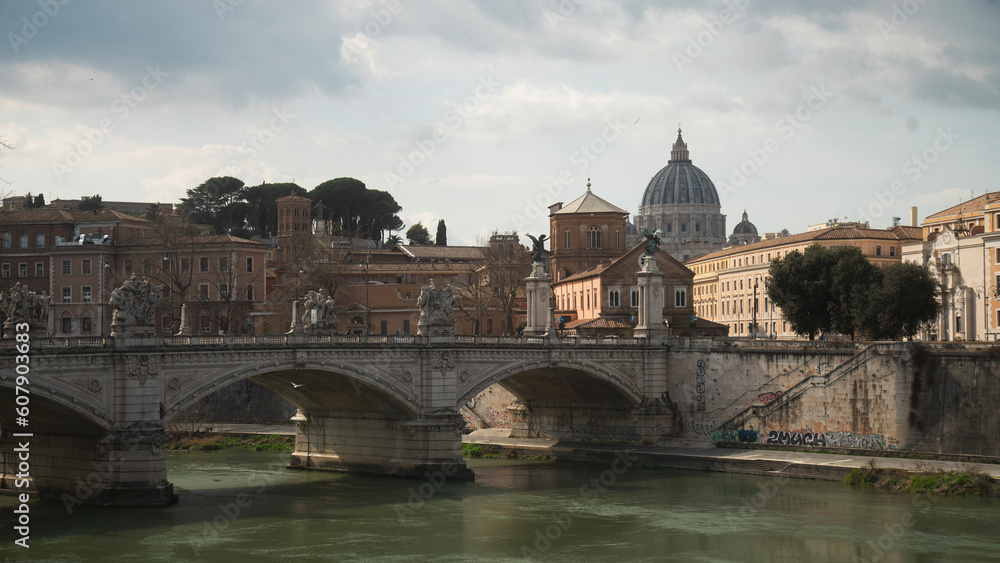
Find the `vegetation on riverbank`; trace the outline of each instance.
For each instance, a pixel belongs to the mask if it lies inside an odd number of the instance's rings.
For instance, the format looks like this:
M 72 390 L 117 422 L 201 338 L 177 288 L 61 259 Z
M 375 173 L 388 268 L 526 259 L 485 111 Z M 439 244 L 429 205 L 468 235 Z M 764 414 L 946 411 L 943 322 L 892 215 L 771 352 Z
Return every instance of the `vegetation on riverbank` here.
M 277 435 L 222 435 L 210 433 L 189 433 L 177 436 L 165 445 L 170 450 L 181 450 L 185 451 L 200 450 L 217 450 L 233 448 L 249 448 L 255 451 L 294 451 L 295 436 Z
M 928 471 L 910 472 L 900 469 L 878 467 L 875 460 L 870 460 L 867 467 L 854 469 L 844 478 L 844 483 L 856 486 L 871 487 L 876 489 L 902 492 L 962 496 L 1000 496 L 1000 485 L 984 472 L 974 469 L 963 472 Z
M 502 459 L 543 460 L 554 460 L 552 456 L 538 455 L 531 456 L 518 454 L 515 448 L 509 450 L 496 446 L 464 443 L 462 449 L 463 458 Z

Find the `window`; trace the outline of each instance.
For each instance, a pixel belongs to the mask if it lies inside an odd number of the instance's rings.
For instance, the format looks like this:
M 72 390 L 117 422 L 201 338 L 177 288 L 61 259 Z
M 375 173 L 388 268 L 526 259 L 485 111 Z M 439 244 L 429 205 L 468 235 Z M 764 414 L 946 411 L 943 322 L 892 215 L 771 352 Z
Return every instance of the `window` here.
M 81 317 L 81 333 L 85 335 L 91 335 L 93 332 L 93 319 L 90 317 Z
M 248 284 L 246 291 L 246 300 L 251 302 L 254 298 L 254 287 L 252 284 Z
M 91 267 L 92 263 L 91 259 L 83 259 L 81 263 L 82 269 L 82 274 L 88 275 L 91 274 Z
M 896 247 L 894 246 L 890 246 L 889 249 L 889 256 L 891 257 L 895 257 L 896 255 Z
M 380 320 L 380 334 L 383 335 L 388 335 L 388 323 L 386 320 L 382 320 L 381 322 Z
M 958 332 L 963 332 L 963 324 L 961 315 L 956 315 L 955 324 L 955 331 Z
M 676 289 L 675 292 L 675 307 L 686 307 L 686 289 Z
M 615 235 L 615 248 L 617 249 L 621 249 L 621 231 L 617 229 L 616 228 Z
M 152 273 L 152 267 L 151 260 L 149 259 L 144 259 L 143 262 L 142 267 L 143 273 L 148 275 Z
M 2 266 L 2 277 L 7 278 L 11 277 L 11 265 L 8 263 L 4 263 Z
M 71 287 L 62 287 L 62 302 L 67 303 L 72 302 L 72 291 Z
M 880 245 L 876 245 L 875 251 L 875 255 L 878 256 L 882 256 L 882 246 Z
M 571 232 L 568 228 L 564 230 L 564 234 L 563 249 L 571 249 Z M 998 249 L 998 257 L 1000 257 L 1000 249 Z M 1000 258 L 997 259 L 1000 260 Z
M 249 274 L 253 272 L 253 257 L 247 257 L 246 260 L 246 270 Z
M 223 256 L 219 258 L 218 262 L 219 264 L 219 272 L 226 272 L 229 270 L 228 263 L 228 257 Z
M 186 257 L 181 257 L 181 271 L 186 273 L 190 271 L 190 258 Z
M 92 286 L 83 286 L 81 294 L 81 301 L 84 302 L 88 302 L 88 303 L 92 301 Z
M 199 332 L 205 332 L 209 331 L 210 327 L 210 321 L 208 316 L 199 316 Z
M 45 277 L 45 262 L 35 262 L 35 277 Z
M 614 289 L 609 291 L 609 295 L 608 304 L 609 307 L 620 307 L 620 290 Z
M 19 277 L 23 277 L 21 278 L 27 277 L 27 263 L 19 263 L 18 267 L 19 273 Z
M 208 257 L 200 257 L 199 261 L 200 263 L 200 272 L 208 272 L 209 270 L 209 261 Z
M 67 259 L 63 259 L 65 260 L 62 260 L 62 274 L 65 275 L 71 275 L 71 260 Z
M 3 248 L 11 248 L 12 242 L 12 236 L 10 232 L 3 233 L 2 244 Z M 1000 255 L 1000 252 L 997 253 Z
M 72 331 L 72 317 L 64 317 L 60 319 L 62 326 L 61 326 L 63 334 L 70 334 Z
M 681 223 L 681 226 L 680 231 L 682 232 L 686 232 L 687 230 L 687 223 Z
M 201 299 L 205 300 L 209 300 L 209 284 L 200 284 L 199 289 L 199 295 Z
M 20 234 L 20 248 L 29 248 L 29 237 L 27 232 L 22 231 Z
M 403 322 L 403 334 L 407 335 L 410 334 L 410 320 L 408 319 L 404 319 Z
M 39 230 L 36 234 L 36 247 L 44 247 L 46 243 L 46 237 L 44 231 Z
M 697 222 L 695 224 L 695 232 L 700 232 L 700 224 L 701 223 Z
M 228 298 L 228 284 L 219 284 L 218 288 L 219 290 L 219 301 L 226 301 Z
M 127 276 L 134 272 L 133 263 L 133 259 L 126 259 L 123 263 L 123 273 Z
M 595 226 L 592 226 L 587 229 L 587 249 L 601 249 L 601 231 L 599 227 Z
M 668 223 L 666 226 L 666 231 L 667 233 L 671 233 L 672 231 L 672 223 Z

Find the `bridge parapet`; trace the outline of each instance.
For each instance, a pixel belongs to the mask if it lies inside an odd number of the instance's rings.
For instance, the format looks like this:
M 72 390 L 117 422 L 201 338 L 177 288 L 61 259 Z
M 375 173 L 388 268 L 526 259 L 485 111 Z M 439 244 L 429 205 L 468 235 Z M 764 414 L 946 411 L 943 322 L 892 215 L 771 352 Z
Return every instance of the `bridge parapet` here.
M 603 338 L 571 336 L 563 337 L 471 335 L 452 336 L 442 341 L 441 336 L 432 337 L 413 335 L 306 335 L 283 334 L 254 336 L 234 335 L 137 336 L 117 337 L 67 337 L 37 338 L 32 341 L 32 349 L 116 348 L 121 349 L 159 347 L 171 348 L 194 347 L 240 347 L 255 348 L 275 346 L 318 345 L 383 345 L 387 346 L 408 345 L 454 345 L 459 346 L 502 345 L 541 347 L 589 347 L 593 346 L 622 348 L 633 347 L 637 348 L 650 345 L 644 338 L 610 337 Z M 14 350 L 15 341 L 0 341 L 0 351 Z

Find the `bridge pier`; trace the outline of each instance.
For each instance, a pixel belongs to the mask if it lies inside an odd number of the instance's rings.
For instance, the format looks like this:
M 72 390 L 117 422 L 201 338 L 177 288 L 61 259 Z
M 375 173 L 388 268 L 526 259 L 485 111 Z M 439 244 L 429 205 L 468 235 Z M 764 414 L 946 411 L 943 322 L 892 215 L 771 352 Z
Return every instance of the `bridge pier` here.
M 295 449 L 289 463 L 289 468 L 368 473 L 391 476 L 421 478 L 442 475 L 449 479 L 470 480 L 474 477 L 462 458 L 460 421 L 462 417 L 456 412 L 445 412 L 423 415 L 415 419 L 375 412 L 311 412 L 305 415 L 300 412 L 294 418 L 297 428 Z

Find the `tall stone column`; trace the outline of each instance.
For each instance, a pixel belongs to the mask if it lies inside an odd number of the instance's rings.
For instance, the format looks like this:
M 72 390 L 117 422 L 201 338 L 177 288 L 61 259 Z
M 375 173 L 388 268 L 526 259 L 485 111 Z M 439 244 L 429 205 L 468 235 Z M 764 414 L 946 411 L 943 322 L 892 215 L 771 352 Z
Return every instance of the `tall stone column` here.
M 527 336 L 538 336 L 546 333 L 550 318 L 549 311 L 550 286 L 551 280 L 544 271 L 544 262 L 536 261 L 533 265 L 531 275 L 525 279 L 526 287 L 527 322 L 523 334 Z
M 655 256 L 645 255 L 643 259 L 643 268 L 636 274 L 639 293 L 639 301 L 638 322 L 633 332 L 635 337 L 644 338 L 651 342 L 664 340 L 668 332 L 663 324 L 662 281 L 662 273 L 657 269 Z

